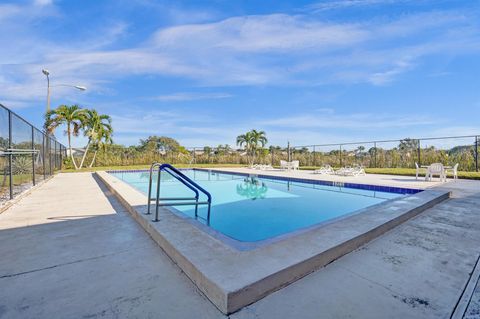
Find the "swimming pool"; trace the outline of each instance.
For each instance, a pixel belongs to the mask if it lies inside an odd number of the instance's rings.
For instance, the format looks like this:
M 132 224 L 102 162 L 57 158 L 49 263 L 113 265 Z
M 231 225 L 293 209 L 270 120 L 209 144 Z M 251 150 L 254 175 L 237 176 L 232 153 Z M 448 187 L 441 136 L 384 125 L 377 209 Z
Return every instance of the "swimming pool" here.
M 212 204 L 210 220 L 208 226 L 212 229 L 232 239 L 242 242 L 258 242 L 301 230 L 357 212 L 367 207 L 409 194 L 416 194 L 419 190 L 345 183 L 340 184 L 331 182 L 303 180 L 292 178 L 284 178 L 269 176 L 260 176 L 222 172 L 191 169 L 181 171 L 211 193 L 212 197 Z M 108 172 L 146 194 L 148 193 L 149 172 L 145 171 L 112 171 Z M 191 196 L 191 191 L 169 175 L 162 172 L 161 197 L 184 197 Z M 181 216 L 195 219 L 195 211 L 194 206 L 177 206 L 171 211 Z M 202 224 L 206 224 L 207 210 L 205 206 L 200 206 L 196 220 Z

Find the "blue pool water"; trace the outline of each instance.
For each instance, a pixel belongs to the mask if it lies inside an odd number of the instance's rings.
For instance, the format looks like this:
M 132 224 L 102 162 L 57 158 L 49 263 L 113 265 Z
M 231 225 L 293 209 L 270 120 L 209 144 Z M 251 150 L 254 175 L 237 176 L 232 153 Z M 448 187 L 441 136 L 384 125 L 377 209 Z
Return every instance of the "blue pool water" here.
M 212 207 L 209 226 L 219 232 L 233 239 L 244 242 L 255 242 L 271 238 L 324 222 L 397 197 L 416 192 L 412 190 L 387 188 L 368 186 L 364 189 L 357 188 L 362 186 L 353 184 L 349 187 L 339 187 L 315 183 L 264 177 L 249 177 L 244 175 L 195 170 L 183 170 L 185 174 L 212 194 Z M 161 197 L 191 197 L 192 191 L 163 171 L 161 186 Z M 148 172 L 131 171 L 133 172 L 109 172 L 113 175 L 147 194 L 149 176 Z M 194 206 L 175 206 L 174 212 L 195 218 Z M 199 221 L 206 224 L 207 206 L 199 206 Z

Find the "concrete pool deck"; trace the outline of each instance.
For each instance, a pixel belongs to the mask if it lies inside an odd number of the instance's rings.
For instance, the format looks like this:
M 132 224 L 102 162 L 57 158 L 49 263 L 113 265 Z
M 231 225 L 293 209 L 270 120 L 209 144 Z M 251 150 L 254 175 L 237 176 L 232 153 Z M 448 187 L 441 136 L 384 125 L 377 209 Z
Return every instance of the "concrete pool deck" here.
M 279 240 L 271 240 L 268 244 L 258 246 L 252 250 L 239 250 L 220 237 L 211 235 L 205 231 L 203 225 L 190 218 L 183 218 L 165 209 L 160 210 L 160 222 L 152 222 L 152 215 L 147 215 L 147 196 L 129 184 L 106 172 L 95 173 L 120 200 L 134 218 L 210 300 L 214 304 L 225 314 L 230 314 L 301 278 L 311 272 L 350 252 L 426 209 L 448 198 L 449 192 L 429 190 L 405 197 L 400 197 L 361 209 L 357 214 L 346 215 L 339 219 L 281 236 Z
M 0 215 L 0 288 L 0 318 L 107 317 L 215 318 L 223 316 L 195 287 L 140 228 L 109 193 L 98 184 L 90 173 L 59 174 Z M 471 181 L 440 184 L 439 189 L 453 191 L 453 198 L 435 206 L 362 247 L 288 286 L 233 314 L 230 318 L 320 318 L 341 318 L 348 317 L 371 318 L 426 318 L 449 317 L 460 299 L 479 255 L 480 225 L 480 183 Z M 467 314 L 474 313 L 474 301 L 464 307 Z

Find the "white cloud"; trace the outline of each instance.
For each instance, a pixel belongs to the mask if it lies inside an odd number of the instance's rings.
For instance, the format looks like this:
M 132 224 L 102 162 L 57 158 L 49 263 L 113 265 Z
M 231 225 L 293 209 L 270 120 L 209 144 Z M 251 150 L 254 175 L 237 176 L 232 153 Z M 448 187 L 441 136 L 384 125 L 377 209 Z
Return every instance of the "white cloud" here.
M 398 61 L 391 69 L 383 72 L 378 72 L 373 74 L 369 77 L 369 81 L 374 84 L 377 85 L 384 85 L 393 81 L 395 76 L 396 76 L 405 72 L 412 68 L 412 64 L 406 61 Z
M 315 3 L 306 7 L 309 9 L 315 11 L 323 11 L 340 9 L 360 7 L 379 5 L 385 5 L 403 3 L 412 2 L 412 0 L 336 0 L 330 1 L 326 0 L 321 2 Z M 416 1 L 421 1 L 419 0 L 413 0 Z
M 53 4 L 53 0 L 33 0 L 34 4 L 40 6 L 44 6 Z
M 232 97 L 232 95 L 228 93 L 208 93 L 188 92 L 180 92 L 176 93 L 164 95 L 161 95 L 154 98 L 156 100 L 168 102 L 193 101 L 193 100 L 216 99 L 223 99 Z
M 369 32 L 353 24 L 333 24 L 310 20 L 304 16 L 294 16 L 283 14 L 273 14 L 269 15 L 235 17 L 212 23 L 186 25 L 168 28 L 158 31 L 154 37 L 154 43 L 159 47 L 165 49 L 177 49 L 182 46 L 195 47 L 200 51 L 211 50 L 224 50 L 236 52 L 272 52 L 277 53 L 294 50 L 327 50 L 360 42 L 366 38 Z
M 419 116 L 391 115 L 385 115 L 374 113 L 364 113 L 338 114 L 331 112 L 318 112 L 309 114 L 303 114 L 295 116 L 281 117 L 257 122 L 256 124 L 265 126 L 298 129 L 302 129 L 306 128 L 313 129 L 325 129 L 330 128 L 356 130 L 374 130 L 382 128 L 402 128 L 438 124 L 438 119 L 434 121 L 426 117 Z

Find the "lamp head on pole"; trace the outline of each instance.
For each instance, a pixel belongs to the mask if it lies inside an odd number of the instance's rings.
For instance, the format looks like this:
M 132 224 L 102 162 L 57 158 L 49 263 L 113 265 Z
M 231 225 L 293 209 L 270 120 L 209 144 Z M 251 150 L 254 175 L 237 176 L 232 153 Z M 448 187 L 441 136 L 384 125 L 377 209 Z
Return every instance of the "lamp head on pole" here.
M 50 73 L 49 72 L 47 69 L 42 69 L 42 73 L 48 77 Z

